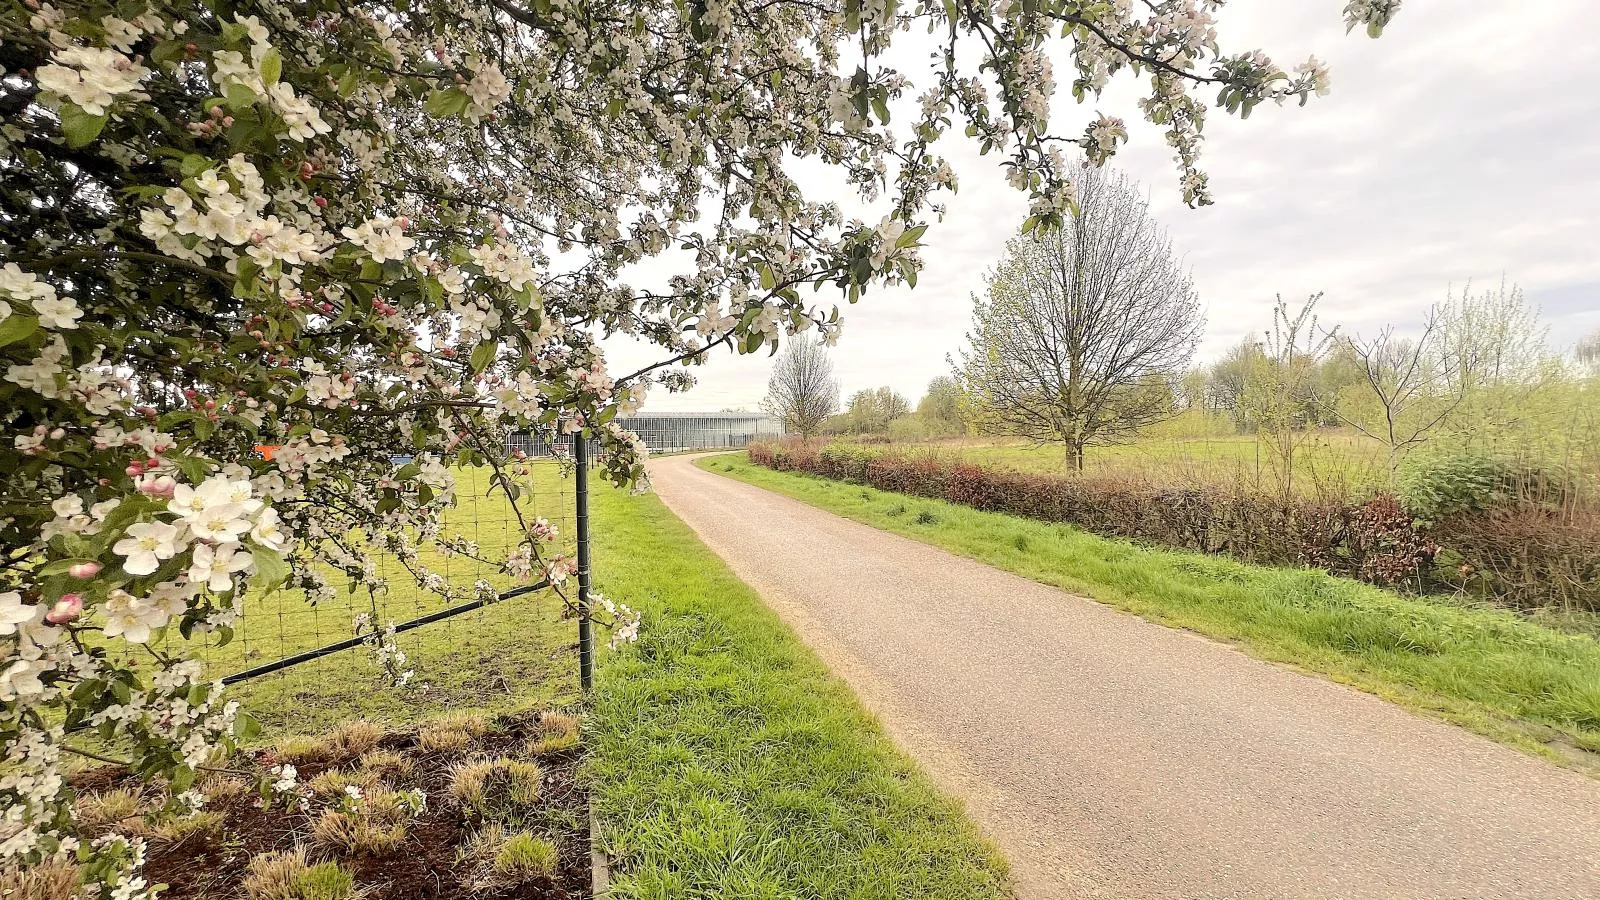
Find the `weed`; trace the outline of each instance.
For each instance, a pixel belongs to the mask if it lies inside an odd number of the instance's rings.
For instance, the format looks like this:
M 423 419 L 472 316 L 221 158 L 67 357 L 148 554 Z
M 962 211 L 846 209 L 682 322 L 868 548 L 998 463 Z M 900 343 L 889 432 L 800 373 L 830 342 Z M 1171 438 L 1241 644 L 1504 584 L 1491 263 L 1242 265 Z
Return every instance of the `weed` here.
M 0 869 L 0 897 L 9 900 L 74 900 L 79 886 L 79 874 L 75 865 L 59 861 L 47 861 L 23 870 L 8 868 Z
M 138 816 L 142 813 L 144 801 L 140 794 L 130 789 L 116 789 L 96 794 L 88 794 L 79 798 L 75 805 L 75 816 L 78 822 L 88 829 L 109 827 Z
M 459 764 L 451 773 L 450 795 L 465 810 L 487 819 L 499 819 L 518 814 L 538 801 L 541 793 L 543 774 L 538 765 L 532 762 L 503 757 L 493 760 L 482 760 Z
M 939 520 L 931 511 L 925 510 L 920 510 L 915 518 L 916 525 L 927 525 L 936 524 Z
M 353 876 L 334 862 L 324 862 L 306 868 L 295 877 L 293 884 L 294 900 L 352 900 L 356 895 Z
M 320 844 L 346 852 L 378 855 L 394 850 L 405 839 L 410 811 L 397 793 L 380 787 L 348 805 L 327 809 L 313 824 L 313 836 Z
M 298 900 L 295 890 L 298 877 L 309 868 L 304 848 L 297 847 L 288 851 L 262 854 L 254 857 L 248 863 L 246 873 L 241 885 L 248 900 Z
M 524 832 L 510 836 L 504 841 L 495 855 L 493 866 L 495 872 L 501 876 L 521 881 L 543 876 L 548 877 L 555 873 L 559 860 L 558 850 L 553 843 L 546 839 Z

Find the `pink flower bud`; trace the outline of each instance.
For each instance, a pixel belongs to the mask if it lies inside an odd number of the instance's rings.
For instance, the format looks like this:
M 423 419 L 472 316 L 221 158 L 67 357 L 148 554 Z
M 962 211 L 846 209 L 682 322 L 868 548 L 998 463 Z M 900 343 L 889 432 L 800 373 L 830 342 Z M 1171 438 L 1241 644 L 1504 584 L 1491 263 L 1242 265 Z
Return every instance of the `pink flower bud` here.
M 126 467 L 125 472 L 129 477 L 137 477 L 143 474 L 143 468 L 135 463 Z
M 88 579 L 93 577 L 101 571 L 102 567 L 100 563 L 91 561 L 76 564 L 70 567 L 68 571 L 69 575 L 76 579 Z
M 82 612 L 83 602 L 81 595 L 74 593 L 70 593 L 62 596 L 52 607 L 45 617 L 46 622 L 55 625 L 62 625 L 76 620 Z

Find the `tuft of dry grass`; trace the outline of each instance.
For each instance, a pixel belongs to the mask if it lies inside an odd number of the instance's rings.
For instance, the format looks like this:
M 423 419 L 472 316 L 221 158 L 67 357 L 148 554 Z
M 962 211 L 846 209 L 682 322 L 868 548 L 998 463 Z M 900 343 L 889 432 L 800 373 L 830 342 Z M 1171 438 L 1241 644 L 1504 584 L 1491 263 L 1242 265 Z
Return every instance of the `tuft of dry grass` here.
M 410 812 L 396 792 L 380 787 L 365 795 L 350 808 L 332 808 L 323 812 L 312 825 L 313 837 L 322 845 L 348 853 L 382 854 L 394 850 L 405 840 Z
M 241 885 L 248 900 L 298 900 L 295 890 L 296 879 L 309 868 L 304 848 L 298 846 L 289 851 L 257 855 L 249 861 L 245 877 Z
M 546 711 L 540 715 L 538 723 L 539 734 L 527 743 L 528 753 L 535 755 L 543 755 L 572 749 L 580 743 L 579 720 L 575 715 L 553 711 Z
M 374 750 L 368 752 L 361 757 L 358 764 L 361 769 L 381 777 L 392 777 L 402 779 L 410 777 L 415 772 L 415 763 L 408 757 L 394 751 Z
M 353 721 L 341 725 L 329 735 L 327 741 L 343 761 L 354 759 L 375 749 L 386 734 L 383 728 L 373 723 L 365 721 Z
M 435 726 L 423 728 L 418 734 L 418 746 L 421 751 L 429 753 L 453 753 L 465 751 L 472 744 L 472 736 L 462 729 Z
M 224 818 L 222 811 L 215 810 L 202 810 L 183 816 L 174 818 L 141 828 L 139 832 L 153 841 L 171 846 L 188 843 L 204 846 L 210 846 L 222 843 Z
M 516 812 L 517 808 L 536 804 L 542 792 L 543 772 L 536 763 L 501 757 L 493 760 L 478 760 L 457 765 L 451 772 L 450 795 L 464 810 L 492 819 Z
M 336 765 L 347 762 L 375 749 L 386 734 L 383 728 L 370 722 L 357 720 L 345 723 L 327 734 L 319 736 L 294 736 L 283 739 L 274 749 L 273 754 L 277 759 L 299 767 L 309 765 Z
M 222 805 L 230 803 L 244 797 L 254 795 L 257 789 L 255 784 L 244 778 L 229 774 L 209 772 L 202 772 L 196 783 L 196 787 L 207 797 L 210 803 Z
M 293 885 L 296 900 L 353 900 L 357 895 L 353 876 L 334 862 L 329 861 L 313 865 L 298 874 Z
M 343 794 L 347 787 L 356 786 L 364 795 L 372 793 L 383 786 L 378 774 L 369 770 L 361 769 L 350 771 L 339 769 L 332 769 L 319 774 L 307 782 L 307 787 L 318 797 L 326 798 Z
M 273 749 L 272 754 L 275 759 L 300 767 L 318 763 L 333 763 L 336 758 L 336 752 L 329 742 L 321 738 L 308 736 L 291 736 L 280 741 Z
M 21 870 L 10 868 L 0 869 L 0 898 L 7 900 L 72 900 L 79 886 L 79 877 L 76 865 L 65 861 L 52 860 Z
M 144 799 L 139 793 L 130 789 L 120 788 L 113 790 L 79 797 L 75 804 L 74 814 L 77 821 L 86 828 L 95 829 L 116 825 L 141 815 L 144 810 Z

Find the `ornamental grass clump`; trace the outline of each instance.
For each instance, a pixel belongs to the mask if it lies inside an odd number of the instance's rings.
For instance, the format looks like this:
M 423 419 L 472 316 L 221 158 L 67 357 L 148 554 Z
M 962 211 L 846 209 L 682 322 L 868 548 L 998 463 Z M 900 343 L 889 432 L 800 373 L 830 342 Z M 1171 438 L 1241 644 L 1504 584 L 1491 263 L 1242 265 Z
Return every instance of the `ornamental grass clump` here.
M 500 820 L 515 818 L 538 802 L 542 791 L 543 772 L 536 763 L 504 757 L 475 761 L 459 764 L 452 771 L 449 791 L 452 797 L 464 811 L 486 819 Z
M 537 877 L 549 877 L 555 873 L 559 860 L 559 852 L 555 845 L 546 839 L 524 832 L 509 836 L 494 855 L 493 868 L 496 874 L 504 878 L 517 881 L 528 880 Z

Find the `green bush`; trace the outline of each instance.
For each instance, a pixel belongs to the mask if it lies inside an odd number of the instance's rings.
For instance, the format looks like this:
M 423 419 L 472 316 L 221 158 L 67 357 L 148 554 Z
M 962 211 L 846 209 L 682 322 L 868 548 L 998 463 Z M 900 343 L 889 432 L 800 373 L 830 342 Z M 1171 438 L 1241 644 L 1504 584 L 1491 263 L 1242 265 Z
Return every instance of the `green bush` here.
M 1419 519 L 1431 522 L 1460 513 L 1479 513 L 1504 506 L 1513 498 L 1514 480 L 1512 467 L 1504 460 L 1484 452 L 1462 448 L 1444 452 L 1413 454 L 1403 462 L 1397 474 L 1399 495 L 1407 510 Z

